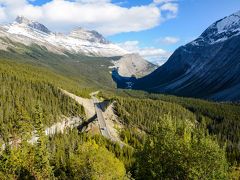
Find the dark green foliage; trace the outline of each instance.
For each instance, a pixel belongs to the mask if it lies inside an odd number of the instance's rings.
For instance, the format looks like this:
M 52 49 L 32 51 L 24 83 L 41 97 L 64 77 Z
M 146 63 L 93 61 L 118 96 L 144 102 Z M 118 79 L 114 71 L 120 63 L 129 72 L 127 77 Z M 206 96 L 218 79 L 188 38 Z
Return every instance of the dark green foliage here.
M 40 104 L 43 110 L 43 114 L 44 118 L 42 122 L 44 126 L 52 124 L 60 120 L 62 115 L 69 116 L 79 116 L 84 117 L 84 111 L 83 107 L 79 105 L 73 100 L 65 95 L 60 91 L 56 85 L 60 84 L 61 80 L 64 80 L 67 84 L 68 80 L 47 71 L 41 71 L 41 69 L 34 68 L 30 66 L 26 66 L 20 65 L 16 63 L 10 63 L 6 61 L 1 61 L 0 66 L 0 133 L 3 140 L 7 141 L 8 138 L 15 139 L 19 138 L 21 136 L 27 135 L 27 132 L 31 132 L 33 128 L 31 124 L 34 118 L 34 108 L 36 104 Z M 69 81 L 69 85 L 72 83 Z
M 89 136 L 85 134 L 80 134 L 76 131 L 70 131 L 66 134 L 60 134 L 51 138 L 50 145 L 51 156 L 51 160 L 54 170 L 55 177 L 59 178 L 68 179 L 101 179 L 122 179 L 125 174 L 125 169 L 122 162 L 118 160 L 122 160 L 131 158 L 132 152 L 127 151 L 126 148 L 121 149 L 118 144 L 114 144 L 100 136 Z
M 221 146 L 227 145 L 227 152 L 228 158 L 231 163 L 237 162 L 240 163 L 240 151 L 239 147 L 240 137 L 240 106 L 235 104 L 227 103 L 219 103 L 211 102 L 200 100 L 188 98 L 181 98 L 172 96 L 156 95 L 151 95 L 150 98 L 156 99 L 160 99 L 165 101 L 177 103 L 199 116 L 204 116 L 208 118 L 208 119 L 205 123 L 208 129 L 210 134 L 216 135 L 219 142 Z
M 35 166 L 34 170 L 37 177 L 37 179 L 50 179 L 52 176 L 53 178 L 52 170 L 49 159 L 50 158 L 49 153 L 47 148 L 48 142 L 48 140 L 46 136 L 44 131 L 43 120 L 43 114 L 42 109 L 40 105 L 36 105 L 34 117 L 34 124 L 36 132 L 36 136 L 38 137 L 37 143 L 35 147 L 34 166 Z
M 228 165 L 225 156 L 224 150 L 220 149 L 219 145 L 209 137 L 204 135 L 196 129 L 192 129 L 192 131 L 183 131 L 185 132 L 182 136 L 178 133 L 182 131 L 182 124 L 179 128 L 177 123 L 171 117 L 163 119 L 157 133 L 153 136 L 148 137 L 143 149 L 136 156 L 142 158 L 137 158 L 137 165 L 138 169 L 136 179 L 210 179 L 208 180 L 217 179 L 227 179 L 228 175 Z M 188 125 L 184 125 L 186 129 Z
M 157 94 L 151 94 L 144 92 L 140 91 L 126 90 L 119 90 L 117 91 L 110 91 L 106 92 L 106 90 L 102 95 L 103 97 L 110 98 L 110 97 L 115 98 L 116 94 L 122 97 L 132 97 L 136 99 L 144 99 L 148 100 L 151 99 L 155 101 L 168 102 L 174 104 L 177 106 L 181 106 L 191 112 L 196 116 L 196 120 L 199 122 L 200 126 L 206 127 L 211 135 L 215 135 L 217 138 L 219 143 L 222 147 L 226 145 L 227 156 L 229 161 L 232 165 L 235 162 L 240 163 L 240 152 L 239 148 L 240 136 L 240 108 L 239 104 L 227 103 L 220 103 L 190 98 L 186 98 L 173 96 Z
M 118 98 L 116 104 L 115 109 L 120 118 L 121 119 L 129 126 L 136 126 L 136 125 L 141 129 L 149 133 L 153 132 L 154 130 L 158 128 L 159 124 L 159 121 L 167 115 L 171 114 L 170 115 L 175 118 L 177 117 L 180 122 L 184 120 L 188 120 L 190 124 L 191 123 L 195 123 L 194 122 L 196 118 L 195 115 L 184 108 L 177 104 L 171 103 L 167 103 L 163 101 L 146 100 L 142 99 L 142 100 L 130 98 Z
M 228 179 L 228 164 L 225 155 L 224 149 L 220 148 L 217 142 L 206 132 L 205 127 L 197 122 L 198 117 L 178 104 L 147 99 L 123 98 L 115 98 L 117 104 L 115 109 L 126 125 L 131 128 L 122 132 L 122 138 L 131 145 L 137 144 L 136 139 L 144 144 L 144 146 L 135 146 L 139 152 L 136 155 L 136 174 L 133 174 L 136 179 Z M 133 130 L 133 127 L 137 127 L 147 132 L 145 141 L 143 136 L 139 136 L 137 132 Z M 205 117 L 201 117 L 203 122 Z
M 120 133 L 120 137 L 123 142 L 130 145 L 131 146 L 135 148 L 141 148 L 144 142 L 145 138 L 145 134 L 144 134 L 140 132 L 137 131 L 139 130 L 132 128 L 128 128 L 130 129 L 123 129 Z

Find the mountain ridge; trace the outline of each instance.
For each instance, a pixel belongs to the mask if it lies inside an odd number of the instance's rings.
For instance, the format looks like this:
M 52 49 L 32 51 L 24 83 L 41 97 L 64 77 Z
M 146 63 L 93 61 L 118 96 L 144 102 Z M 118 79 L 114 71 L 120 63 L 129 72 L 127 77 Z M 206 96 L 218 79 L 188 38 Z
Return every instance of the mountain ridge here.
M 50 34 L 51 32 L 47 27 L 40 23 L 33 21 L 30 20 L 22 16 L 18 16 L 15 21 L 15 23 L 22 24 L 23 24 L 37 30 L 41 31 L 45 33 Z
M 42 24 L 35 21 L 28 20 L 26 17 L 18 16 L 14 22 L 10 24 L 2 26 L 0 29 L 1 33 L 0 37 L 7 37 L 13 41 L 16 41 L 20 43 L 23 43 L 28 46 L 35 43 L 46 47 L 49 51 L 60 54 L 66 54 L 66 52 L 91 56 L 109 57 L 114 56 L 120 56 L 131 53 L 127 51 L 112 43 L 105 39 L 102 35 L 95 31 L 91 31 L 80 28 L 75 29 L 68 34 L 58 33 L 54 33 L 50 31 L 47 27 Z
M 232 37 L 236 36 L 240 34 L 240 11 L 239 11 L 235 13 L 234 13 L 229 16 L 227 16 L 217 21 L 208 27 L 196 40 L 192 41 L 193 44 L 198 45 L 203 45 L 207 43 L 209 44 L 213 44 L 224 41 Z
M 178 48 L 164 65 L 160 67 L 148 76 L 139 79 L 134 82 L 133 88 L 154 92 L 172 94 L 176 95 L 209 99 L 221 101 L 238 101 L 240 98 L 240 93 L 237 88 L 240 83 L 240 26 L 240 19 L 238 16 L 239 12 L 238 12 L 217 21 L 210 26 L 195 40 L 185 45 Z M 234 95 L 226 93 L 228 88 L 235 92 Z M 221 31 L 217 28 L 220 23 Z M 230 21 L 235 18 L 239 21 Z

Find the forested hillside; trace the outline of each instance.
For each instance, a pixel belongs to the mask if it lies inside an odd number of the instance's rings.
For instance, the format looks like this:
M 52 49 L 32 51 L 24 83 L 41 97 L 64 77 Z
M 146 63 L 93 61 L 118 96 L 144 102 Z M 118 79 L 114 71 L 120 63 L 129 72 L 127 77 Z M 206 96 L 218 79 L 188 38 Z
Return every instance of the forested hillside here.
M 83 97 L 88 97 L 91 89 L 83 89 L 79 81 L 75 81 L 54 73 L 44 68 L 23 63 L 18 63 L 7 60 L 0 60 L 0 80 L 1 84 L 0 91 L 1 144 L 6 145 L 0 156 L 0 176 L 4 179 L 105 179 L 223 179 L 230 179 L 234 177 L 239 177 L 239 151 L 236 146 L 239 136 L 239 105 L 235 104 L 214 103 L 200 100 L 152 94 L 135 91 L 104 91 L 98 95 L 114 103 L 114 109 L 119 121 L 123 124 L 123 128 L 118 130 L 123 146 L 106 139 L 101 136 L 87 133 L 80 133 L 76 130 L 66 129 L 64 134 L 57 134 L 47 137 L 44 132 L 44 128 L 60 120 L 62 116 L 79 116 L 84 119 L 84 108 L 62 93 L 60 88 L 64 89 Z M 34 129 L 38 139 L 34 145 L 28 142 Z
M 233 165 L 236 161 L 239 165 L 240 161 L 240 153 L 239 148 L 240 134 L 240 108 L 239 104 L 227 103 L 219 103 L 197 99 L 172 96 L 167 95 L 155 94 L 148 93 L 141 91 L 131 91 L 121 90 L 119 91 L 115 91 L 114 94 L 117 94 L 122 97 L 130 97 L 134 98 L 137 103 L 139 99 L 143 99 L 147 100 L 151 99 L 153 103 L 158 103 L 159 110 L 160 109 L 165 106 L 160 105 L 160 102 L 166 102 L 175 104 L 175 106 L 180 106 L 186 110 L 193 113 L 196 118 L 196 122 L 204 126 L 210 135 L 215 135 L 219 143 L 222 147 L 226 145 L 226 149 L 229 162 L 231 162 Z M 111 92 L 105 92 L 104 97 L 115 97 Z M 177 115 L 181 117 L 181 113 Z M 183 118 L 185 115 L 183 112 Z M 137 112 L 143 112 L 143 108 L 142 111 Z
M 1 138 L 5 139 L 8 138 L 16 138 L 25 131 L 21 130 L 21 126 L 31 130 L 34 122 L 34 116 L 35 108 L 38 104 L 42 109 L 44 118 L 42 122 L 44 126 L 48 126 L 56 122 L 61 120 L 62 116 L 68 116 L 66 117 L 76 116 L 85 117 L 83 108 L 70 98 L 61 93 L 59 89 L 60 87 L 64 88 L 65 87 L 70 89 L 74 87 L 74 83 L 64 78 L 53 73 L 29 66 L 5 61 L 0 61 L 0 109 L 0 120 Z M 80 94 L 85 94 L 80 90 L 75 90 Z
M 126 176 L 125 163 L 126 165 L 131 161 L 127 155 L 131 156 L 131 149 L 125 148 L 121 149 L 119 145 L 110 142 L 100 137 L 92 137 L 84 134 L 79 136 L 77 129 L 72 131 L 67 129 L 65 135 L 58 134 L 48 137 L 45 134 L 45 127 L 49 126 L 58 121 L 61 121 L 62 116 L 70 117 L 77 116 L 85 120 L 85 113 L 83 107 L 70 98 L 64 95 L 59 88 L 65 89 L 75 93 L 83 97 L 88 97 L 89 91 L 80 87 L 78 83 L 51 72 L 45 69 L 25 64 L 13 62 L 5 60 L 0 60 L 0 132 L 1 141 L 0 168 L 0 179 L 70 179 L 79 179 L 79 177 L 90 179 L 122 179 Z M 34 133 L 38 139 L 36 144 L 28 143 Z
M 186 134 L 186 129 L 176 130 L 176 125 L 177 123 L 192 127 L 196 129 L 191 136 L 194 140 L 195 134 L 202 134 L 204 139 L 209 139 L 219 148 L 226 152 L 225 157 L 226 157 L 231 171 L 233 170 L 235 179 L 240 177 L 239 165 L 240 161 L 239 157 L 239 129 L 240 123 L 239 119 L 240 115 L 240 108 L 239 104 L 225 103 L 220 103 L 190 98 L 184 98 L 180 97 L 156 94 L 150 94 L 142 91 L 122 90 L 108 92 L 106 91 L 101 94 L 103 97 L 112 99 L 117 102 L 115 105 L 116 112 L 122 121 L 129 129 L 122 131 L 121 136 L 124 141 L 134 146 L 139 146 L 139 144 L 144 144 L 142 140 L 143 134 L 147 133 L 150 137 L 154 138 L 150 142 L 157 140 L 159 140 L 159 135 L 162 131 L 162 125 L 170 120 L 170 123 L 174 122 L 172 127 L 177 134 L 182 131 Z M 160 151 L 154 153 L 160 154 L 162 150 Z M 158 141 L 155 143 L 160 144 L 162 143 Z M 153 149 L 148 149 L 149 151 L 153 151 Z M 138 133 L 140 132 L 146 132 L 144 133 Z
M 225 155 L 225 150 L 219 146 L 217 142 L 213 137 L 209 136 L 203 124 L 198 124 L 196 115 L 179 105 L 178 104 L 161 101 L 156 101 L 148 99 L 118 98 L 116 100 L 116 111 L 120 118 L 128 128 L 128 132 L 126 131 L 122 133 L 122 138 L 129 143 L 136 141 L 135 138 L 142 141 L 138 131 L 147 133 L 142 147 L 138 146 L 138 151 L 136 157 L 136 171 L 135 178 L 138 179 L 216 179 L 227 179 L 228 164 Z

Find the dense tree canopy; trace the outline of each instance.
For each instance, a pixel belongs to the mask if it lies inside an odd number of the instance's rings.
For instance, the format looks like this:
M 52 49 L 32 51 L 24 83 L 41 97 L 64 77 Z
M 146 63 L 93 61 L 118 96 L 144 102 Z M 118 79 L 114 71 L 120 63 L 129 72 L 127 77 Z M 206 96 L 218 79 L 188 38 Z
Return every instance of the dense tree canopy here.
M 43 124 L 44 126 L 53 124 L 53 123 L 61 120 L 61 116 L 79 116 L 84 118 L 84 111 L 83 107 L 79 105 L 73 100 L 62 93 L 56 85 L 59 83 L 53 83 L 63 80 L 67 81 L 66 79 L 59 77 L 56 75 L 47 71 L 46 72 L 30 66 L 25 66 L 11 63 L 7 62 L 0 62 L 0 67 L 0 134 L 3 139 L 7 136 L 15 138 L 24 132 L 25 134 L 28 131 L 32 131 L 31 122 L 32 124 L 34 118 L 35 106 L 40 103 L 44 115 Z M 71 85 L 71 80 L 69 82 Z
M 228 164 L 226 158 L 225 152 L 211 136 L 209 136 L 205 126 L 198 123 L 196 115 L 181 106 L 177 104 L 167 102 L 142 99 L 143 100 L 132 98 L 117 98 L 116 109 L 115 109 L 125 124 L 128 126 L 131 133 L 136 135 L 136 131 L 132 131 L 132 127 L 137 127 L 148 132 L 143 148 L 138 148 L 138 152 L 136 156 L 136 171 L 135 178 L 138 179 L 228 179 Z M 123 137 L 127 137 L 127 131 Z M 130 139 L 134 139 L 133 134 Z

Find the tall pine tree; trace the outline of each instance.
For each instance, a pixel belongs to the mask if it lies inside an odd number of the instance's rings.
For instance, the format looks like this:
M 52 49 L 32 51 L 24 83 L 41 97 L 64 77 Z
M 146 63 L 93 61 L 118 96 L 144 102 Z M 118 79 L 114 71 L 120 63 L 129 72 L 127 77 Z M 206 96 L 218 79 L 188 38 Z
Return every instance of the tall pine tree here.
M 53 175 L 49 160 L 50 158 L 47 146 L 48 142 L 48 140 L 46 136 L 44 131 L 43 120 L 43 114 L 41 106 L 38 103 L 35 108 L 35 117 L 34 121 L 35 121 L 34 127 L 35 125 L 36 134 L 38 138 L 36 147 L 35 152 L 35 169 L 36 175 L 35 175 L 37 179 L 51 179 L 51 178 Z

